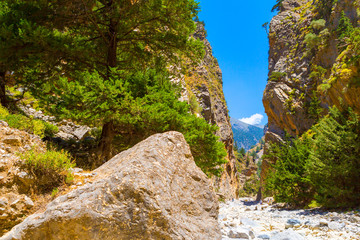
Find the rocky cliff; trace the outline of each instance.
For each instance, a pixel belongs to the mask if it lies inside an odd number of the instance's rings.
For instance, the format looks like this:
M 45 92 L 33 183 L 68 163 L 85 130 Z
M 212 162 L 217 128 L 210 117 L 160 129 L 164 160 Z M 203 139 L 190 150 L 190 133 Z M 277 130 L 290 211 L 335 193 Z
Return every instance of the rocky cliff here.
M 353 31 L 359 28 L 360 0 L 284 0 L 280 5 L 279 12 L 271 21 L 269 31 L 269 41 L 270 45 L 269 58 L 269 79 L 264 94 L 263 101 L 269 120 L 269 128 L 266 134 L 266 143 L 280 141 L 286 132 L 294 136 L 300 135 L 309 129 L 316 121 L 327 113 L 329 107 L 336 105 L 339 109 L 351 107 L 359 114 L 360 111 L 359 64 L 358 56 L 359 52 L 359 32 Z M 268 168 L 268 162 L 264 161 L 263 170 L 263 176 Z
M 200 23 L 194 37 L 203 41 L 205 48 L 205 55 L 203 60 L 197 67 L 190 67 L 182 82 L 185 88 L 183 98 L 189 102 L 194 113 L 200 115 L 206 119 L 209 123 L 217 125 L 219 128 L 217 134 L 226 147 L 228 163 L 223 168 L 225 170 L 220 179 L 214 179 L 214 184 L 217 191 L 221 196 L 228 199 L 237 197 L 239 188 L 238 172 L 237 172 L 235 164 L 236 160 L 234 155 L 233 144 L 233 133 L 231 128 L 230 119 L 222 87 L 222 73 L 216 58 L 213 55 L 211 46 L 209 42 L 206 38 L 206 31 L 203 24 Z

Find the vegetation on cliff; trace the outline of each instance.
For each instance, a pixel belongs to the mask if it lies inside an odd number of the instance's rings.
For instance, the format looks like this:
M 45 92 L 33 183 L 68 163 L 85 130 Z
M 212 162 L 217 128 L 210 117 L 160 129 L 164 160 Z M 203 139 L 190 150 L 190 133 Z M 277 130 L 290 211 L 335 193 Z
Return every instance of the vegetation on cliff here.
M 294 1 L 284 0 L 279 2 L 273 9 L 281 11 L 270 24 L 269 38 L 271 47 L 269 61 L 270 65 L 269 80 L 264 96 L 264 103 L 266 111 L 269 116 L 269 130 L 266 136 L 267 143 L 273 142 L 267 150 L 264 167 L 265 171 L 262 177 L 264 183 L 266 179 L 267 190 L 273 193 L 278 201 L 283 201 L 299 206 L 307 206 L 313 199 L 323 206 L 336 207 L 358 206 L 359 200 L 359 176 L 360 167 L 359 163 L 358 116 L 360 112 L 359 97 L 359 53 L 360 45 L 359 22 L 360 16 L 359 12 L 360 1 L 347 1 L 304 0 Z M 274 169 L 270 171 L 270 176 L 266 176 L 271 164 Z
M 303 134 L 300 138 L 293 140 L 289 139 L 283 144 L 273 144 L 270 148 L 269 153 L 267 157 L 275 160 L 274 169 L 267 179 L 267 190 L 273 193 L 277 201 L 281 201 L 290 203 L 296 206 L 307 206 L 313 199 L 323 206 L 334 207 L 342 207 L 357 206 L 360 201 L 360 163 L 359 159 L 360 153 L 360 120 L 358 115 L 354 113 L 352 109 L 342 112 L 334 107 L 327 116 L 323 118 L 307 132 Z

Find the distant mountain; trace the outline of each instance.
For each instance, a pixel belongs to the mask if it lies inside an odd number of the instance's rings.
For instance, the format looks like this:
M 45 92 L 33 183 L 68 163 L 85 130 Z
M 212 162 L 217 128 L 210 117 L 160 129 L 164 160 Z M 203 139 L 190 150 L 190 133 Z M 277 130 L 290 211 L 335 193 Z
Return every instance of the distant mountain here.
M 234 140 L 239 148 L 243 148 L 247 151 L 248 150 L 253 146 L 257 144 L 264 135 L 263 127 L 260 127 L 248 124 L 241 121 L 237 119 L 231 118 L 230 121 L 231 123 L 234 136 Z

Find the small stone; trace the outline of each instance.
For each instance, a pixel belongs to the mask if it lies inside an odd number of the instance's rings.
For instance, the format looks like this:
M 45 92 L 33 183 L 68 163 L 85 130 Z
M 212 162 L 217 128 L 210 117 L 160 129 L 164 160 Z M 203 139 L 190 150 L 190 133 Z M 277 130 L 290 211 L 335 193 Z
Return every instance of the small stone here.
M 17 137 L 8 137 L 4 139 L 3 142 L 12 146 L 21 146 L 22 143 L 21 138 Z
M 288 228 L 294 227 L 297 227 L 301 225 L 301 222 L 299 220 L 295 219 L 288 219 L 285 226 L 286 230 Z
M 32 199 L 27 196 L 25 196 L 24 201 L 26 207 L 30 208 L 34 207 L 34 202 L 31 200 Z
M 262 239 L 266 239 L 266 240 L 270 239 L 270 236 L 266 234 L 261 234 L 263 235 L 260 235 L 256 238 Z
M 8 123 L 4 121 L 0 121 L 0 126 L 4 127 L 8 127 Z
M 247 229 L 243 228 L 237 228 L 235 229 L 231 229 L 228 235 L 229 238 L 235 238 L 250 239 L 255 237 L 254 233 L 251 231 Z
M 328 222 L 328 225 L 329 229 L 338 231 L 345 227 L 345 223 L 330 222 L 329 224 Z
M 14 208 L 17 208 L 16 204 L 17 205 L 20 201 L 20 199 L 18 199 L 14 200 L 13 202 L 11 202 L 10 206 Z
M 328 226 L 328 221 L 324 219 L 320 219 L 319 224 L 321 227 L 325 227 Z
M 360 217 L 356 216 L 350 216 L 349 219 L 350 222 L 353 223 L 360 223 Z
M 6 198 L 2 197 L 1 199 L 0 197 L 0 207 L 4 207 L 8 204 L 8 200 Z

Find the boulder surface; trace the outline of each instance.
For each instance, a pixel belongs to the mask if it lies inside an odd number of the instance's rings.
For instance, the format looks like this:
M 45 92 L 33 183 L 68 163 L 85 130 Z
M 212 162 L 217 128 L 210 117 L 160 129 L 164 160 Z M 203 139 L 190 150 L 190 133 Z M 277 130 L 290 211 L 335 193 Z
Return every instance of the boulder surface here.
M 1 238 L 1 240 L 20 239 L 87 239 L 186 239 L 221 239 L 219 226 L 217 221 L 219 206 L 217 200 L 207 176 L 195 164 L 190 149 L 183 136 L 177 132 L 168 132 L 154 135 L 136 145 L 132 148 L 119 154 L 94 171 L 95 176 L 93 181 L 66 194 L 59 197 L 49 204 L 44 212 L 32 215 Z

